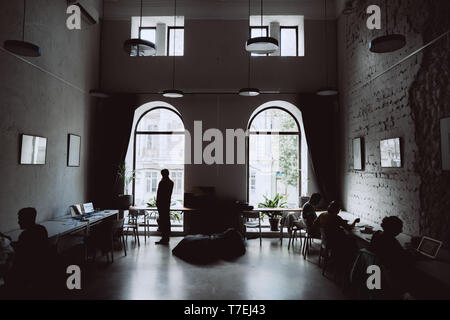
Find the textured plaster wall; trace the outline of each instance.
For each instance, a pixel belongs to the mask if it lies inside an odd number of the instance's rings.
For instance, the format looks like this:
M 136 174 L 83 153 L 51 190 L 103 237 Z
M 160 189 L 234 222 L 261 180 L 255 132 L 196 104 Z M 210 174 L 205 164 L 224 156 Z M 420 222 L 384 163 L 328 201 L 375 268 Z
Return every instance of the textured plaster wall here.
M 66 214 L 70 205 L 90 200 L 88 187 L 90 178 L 92 146 L 91 140 L 95 100 L 86 93 L 90 89 L 98 86 L 98 66 L 100 25 L 88 26 L 82 23 L 82 31 L 69 31 L 66 27 L 66 1 L 35 0 L 27 2 L 27 12 L 25 40 L 38 44 L 42 49 L 42 56 L 35 58 L 25 57 L 26 61 L 0 49 L 0 143 L 1 147 L 0 166 L 0 175 L 2 179 L 0 186 L 0 232 L 18 228 L 16 212 L 22 207 L 31 206 L 38 210 L 38 222 Z M 21 39 L 23 5 L 23 1 L 0 1 L 0 44 L 9 39 Z M 19 165 L 19 137 L 23 133 L 47 137 L 47 160 L 45 165 Z M 67 167 L 67 133 L 81 135 L 81 167 Z M 97 9 L 101 1 L 96 1 Z

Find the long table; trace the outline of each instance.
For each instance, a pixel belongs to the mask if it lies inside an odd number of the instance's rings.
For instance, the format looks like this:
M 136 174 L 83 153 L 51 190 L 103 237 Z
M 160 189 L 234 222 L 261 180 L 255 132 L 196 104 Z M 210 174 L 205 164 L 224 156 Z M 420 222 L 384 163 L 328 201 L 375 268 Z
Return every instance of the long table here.
M 87 218 L 88 221 L 80 221 L 67 216 L 51 220 L 44 221 L 39 223 L 47 229 L 49 239 L 56 238 L 69 234 L 80 231 L 88 227 L 99 223 L 103 220 L 115 215 L 120 211 L 116 210 L 105 210 L 96 213 Z M 12 241 L 17 241 L 20 235 L 23 230 L 19 229 L 17 229 L 4 233 L 8 236 L 11 237 Z
M 421 274 L 439 283 L 448 288 L 450 297 L 450 252 L 444 248 L 441 248 L 436 259 L 427 259 L 415 261 L 412 266 L 417 271 Z M 382 230 L 381 226 L 373 222 L 361 219 L 360 223 L 356 224 L 355 228 L 352 230 L 352 234 L 365 246 L 369 245 L 372 238 L 372 234 L 362 233 L 362 226 L 368 225 L 372 227 L 374 231 Z M 412 236 L 402 233 L 397 236 L 397 239 L 402 246 L 406 249 L 409 247 Z M 349 212 L 341 211 L 339 215 L 350 223 L 352 223 L 357 217 Z

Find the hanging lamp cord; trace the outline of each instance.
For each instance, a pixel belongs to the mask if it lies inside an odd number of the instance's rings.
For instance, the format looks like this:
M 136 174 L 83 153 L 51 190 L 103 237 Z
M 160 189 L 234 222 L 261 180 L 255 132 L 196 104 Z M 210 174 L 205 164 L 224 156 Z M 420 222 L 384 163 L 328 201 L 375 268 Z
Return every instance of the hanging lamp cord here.
M 261 5 L 260 3 L 261 9 L 261 33 L 262 35 L 263 20 L 263 0 L 261 0 Z
M 388 35 L 388 5 L 387 0 L 385 0 L 385 8 L 386 24 L 386 35 Z
M 326 86 L 330 85 L 329 84 L 328 63 L 328 33 L 327 35 L 328 31 L 327 24 L 328 24 L 327 19 L 327 0 L 324 0 L 325 4 L 325 43 L 326 46 L 325 51 L 326 72 Z
M 173 43 L 173 52 L 172 75 L 172 88 L 175 89 L 175 44 L 176 26 L 176 20 L 177 6 L 176 2 L 178 1 L 174 0 L 174 26 Z M 170 55 L 170 50 L 169 53 Z
M 22 36 L 22 41 L 25 41 L 25 29 L 26 13 L 26 0 L 24 0 L 23 7 L 24 7 L 23 10 L 24 11 L 23 14 L 23 27 L 22 31 L 23 29 Z
M 251 64 L 251 53 L 249 52 L 247 52 L 248 56 L 248 86 L 250 89 L 250 82 Z M 249 9 L 248 7 L 249 11 L 248 17 L 249 15 L 249 25 L 250 39 L 251 37 L 251 26 L 250 22 L 251 10 L 251 4 L 250 0 L 248 2 Z

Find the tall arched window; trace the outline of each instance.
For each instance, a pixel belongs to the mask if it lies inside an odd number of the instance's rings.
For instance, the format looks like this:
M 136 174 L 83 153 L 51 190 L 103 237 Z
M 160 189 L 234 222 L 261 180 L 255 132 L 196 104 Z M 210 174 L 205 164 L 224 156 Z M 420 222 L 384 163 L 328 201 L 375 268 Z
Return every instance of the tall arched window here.
M 158 183 L 161 178 L 160 171 L 165 168 L 169 169 L 170 173 L 170 177 L 174 182 L 174 187 L 172 197 L 172 202 L 176 202 L 182 203 L 184 191 L 184 166 L 185 132 L 184 125 L 180 115 L 175 111 L 165 107 L 156 107 L 144 113 L 137 122 L 135 132 L 133 158 L 133 167 L 136 173 L 136 177 L 133 187 L 133 193 L 136 206 L 144 206 L 149 202 L 156 199 L 156 195 Z
M 257 207 L 259 202 L 264 202 L 265 198 L 273 199 L 277 193 L 285 196 L 288 207 L 297 207 L 299 203 L 300 188 L 300 157 L 299 153 L 301 141 L 300 136 L 300 128 L 298 123 L 294 116 L 289 112 L 279 107 L 271 107 L 260 110 L 249 122 L 248 167 L 248 197 L 249 203 Z

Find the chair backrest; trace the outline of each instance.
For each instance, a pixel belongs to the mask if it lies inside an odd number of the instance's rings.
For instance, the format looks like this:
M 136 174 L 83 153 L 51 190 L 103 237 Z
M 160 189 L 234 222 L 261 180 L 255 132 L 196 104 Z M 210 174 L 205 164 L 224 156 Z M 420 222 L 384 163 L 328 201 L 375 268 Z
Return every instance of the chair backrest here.
M 121 219 L 117 220 L 111 220 L 107 221 L 107 230 L 109 230 L 112 236 L 122 232 L 123 230 L 124 223 L 124 219 Z
M 328 238 L 327 233 L 324 228 L 320 228 L 321 240 L 322 246 L 326 248 L 328 248 L 329 243 L 328 242 Z

